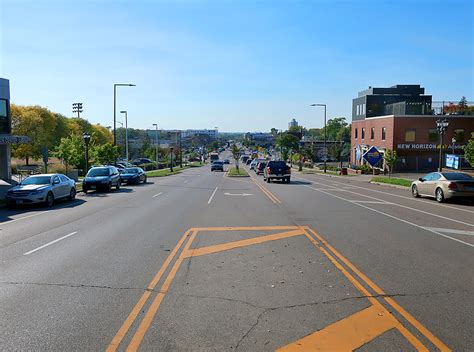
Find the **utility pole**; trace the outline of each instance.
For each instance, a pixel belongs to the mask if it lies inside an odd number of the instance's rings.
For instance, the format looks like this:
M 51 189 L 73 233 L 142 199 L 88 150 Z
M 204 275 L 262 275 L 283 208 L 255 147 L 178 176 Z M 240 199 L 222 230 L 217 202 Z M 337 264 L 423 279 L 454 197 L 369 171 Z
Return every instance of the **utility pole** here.
M 155 130 L 156 134 L 155 132 L 155 148 L 156 156 L 157 170 L 158 168 L 158 126 L 157 124 L 153 124 L 153 127 L 154 125 L 156 129 Z
M 80 118 L 80 113 L 84 112 L 83 111 L 82 106 L 83 108 L 83 104 L 81 103 L 73 103 L 72 105 L 73 113 L 76 114 L 77 112 L 77 117 Z
M 439 172 L 442 172 L 442 160 L 443 140 L 443 136 L 447 129 L 449 125 L 447 119 L 443 119 L 442 121 L 441 119 L 436 121 L 437 127 L 438 132 L 440 136 L 440 143 L 439 148 L 440 146 L 439 155 Z
M 128 141 L 128 115 L 127 111 L 121 111 L 119 112 L 125 114 L 125 129 L 126 127 L 125 135 L 125 144 L 126 158 L 126 162 L 130 161 L 129 160 L 129 156 Z

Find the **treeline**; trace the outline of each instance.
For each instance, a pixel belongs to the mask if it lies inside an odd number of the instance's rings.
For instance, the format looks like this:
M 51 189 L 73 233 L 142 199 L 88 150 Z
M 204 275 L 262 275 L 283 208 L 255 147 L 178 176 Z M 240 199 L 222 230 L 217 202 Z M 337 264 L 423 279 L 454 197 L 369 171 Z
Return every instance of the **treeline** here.
M 28 166 L 31 159 L 42 159 L 46 152 L 49 157 L 55 156 L 61 159 L 66 167 L 85 168 L 85 145 L 82 134 L 87 133 L 91 135 L 89 147 L 91 162 L 100 163 L 108 163 L 114 161 L 119 154 L 118 148 L 113 146 L 113 136 L 107 128 L 98 124 L 92 124 L 85 119 L 79 118 L 69 118 L 61 114 L 53 112 L 43 106 L 23 106 L 11 104 L 12 134 L 25 136 L 29 136 L 29 143 L 12 145 L 12 156 L 24 160 Z

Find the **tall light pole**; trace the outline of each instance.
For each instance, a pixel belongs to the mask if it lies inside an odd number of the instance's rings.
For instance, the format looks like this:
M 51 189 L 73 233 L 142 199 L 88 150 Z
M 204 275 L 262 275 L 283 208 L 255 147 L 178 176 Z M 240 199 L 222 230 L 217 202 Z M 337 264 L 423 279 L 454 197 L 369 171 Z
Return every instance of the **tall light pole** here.
M 170 147 L 170 171 L 173 172 L 173 152 L 174 148 L 172 147 Z
M 127 164 L 129 160 L 128 139 L 128 116 L 127 111 L 120 111 L 120 113 L 125 114 L 125 129 L 126 127 L 125 136 L 125 141 L 126 159 Z
M 114 84 L 114 127 L 114 147 L 117 143 L 116 142 L 116 88 L 120 86 L 126 86 L 130 87 L 135 86 L 137 85 L 133 84 L 117 83 L 119 84 Z
M 83 111 L 82 106 L 84 104 L 80 103 L 73 103 L 72 105 L 73 109 L 73 113 L 77 113 L 77 117 L 80 118 L 80 113 L 84 112 Z
M 157 170 L 158 168 L 158 126 L 157 124 L 153 124 L 153 127 L 154 125 L 156 129 L 155 130 L 156 134 L 155 132 L 155 146 L 156 156 Z
M 89 143 L 91 139 L 91 135 L 88 133 L 83 133 L 83 137 L 85 145 L 85 150 L 86 168 L 86 174 L 87 174 L 89 166 L 88 167 L 89 161 L 89 156 L 88 149 Z
M 449 124 L 446 118 L 442 120 L 440 119 L 436 121 L 437 127 L 438 132 L 440 136 L 440 141 L 439 160 L 439 172 L 442 172 L 442 158 L 443 140 L 443 136 L 447 129 L 449 125 Z
M 315 107 L 318 106 L 323 106 L 324 108 L 324 173 L 326 173 L 327 169 L 327 164 L 326 166 L 327 158 L 327 150 L 326 145 L 327 137 L 326 118 L 326 104 L 312 104 L 311 106 Z

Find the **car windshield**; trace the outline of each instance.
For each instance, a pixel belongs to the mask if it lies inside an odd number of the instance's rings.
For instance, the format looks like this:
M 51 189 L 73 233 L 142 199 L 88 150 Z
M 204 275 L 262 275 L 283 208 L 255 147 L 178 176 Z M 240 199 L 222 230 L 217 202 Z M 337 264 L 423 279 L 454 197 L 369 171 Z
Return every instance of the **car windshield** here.
M 215 165 L 219 165 L 223 163 L 222 161 L 214 161 L 213 164 Z
M 33 177 L 29 177 L 21 182 L 21 185 L 35 185 L 50 184 L 51 180 L 51 176 L 31 176 Z
M 448 180 L 474 180 L 472 179 L 474 178 L 467 174 L 458 172 L 449 172 L 441 174 Z
M 109 174 L 109 169 L 107 168 L 94 168 L 96 169 L 91 169 L 86 176 L 91 177 L 108 176 Z
M 139 173 L 139 170 L 136 168 L 127 168 L 125 171 L 125 173 L 135 174 Z
M 268 166 L 273 167 L 285 167 L 286 165 L 287 164 L 283 161 L 271 161 L 268 165 Z

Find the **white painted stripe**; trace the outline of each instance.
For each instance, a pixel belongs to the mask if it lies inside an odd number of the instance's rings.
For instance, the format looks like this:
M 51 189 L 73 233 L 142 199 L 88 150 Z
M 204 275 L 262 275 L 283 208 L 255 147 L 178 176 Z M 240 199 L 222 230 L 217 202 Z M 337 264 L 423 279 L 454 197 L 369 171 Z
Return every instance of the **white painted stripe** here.
M 77 231 L 76 231 L 74 232 L 73 232 L 57 239 L 47 243 L 39 247 L 25 253 L 22 255 L 28 255 L 33 253 L 44 248 L 53 244 L 59 241 L 69 237 L 77 233 Z
M 470 231 L 453 229 L 442 228 L 430 227 L 425 227 L 425 229 L 431 230 L 439 232 L 449 233 L 456 234 L 471 236 L 474 236 L 474 231 Z
M 208 204 L 210 204 L 218 189 L 218 187 L 216 187 L 213 192 L 208 201 Z
M 438 235 L 461 243 L 474 248 L 474 244 L 469 243 L 450 236 L 446 235 L 434 230 L 430 229 L 424 227 L 406 220 L 402 219 L 390 214 L 381 211 L 376 209 L 371 208 L 362 204 L 357 203 L 335 195 L 325 191 L 320 191 L 319 189 L 308 186 L 307 187 L 325 194 L 348 202 L 359 206 L 372 211 L 389 217 L 394 219 L 416 227 L 433 233 Z
M 382 201 L 372 201 L 356 200 L 349 200 L 352 202 L 357 203 L 361 203 L 378 204 L 391 204 L 393 203 Z
M 153 195 L 153 198 L 160 196 L 162 193 L 163 192 L 159 192 L 158 194 Z

